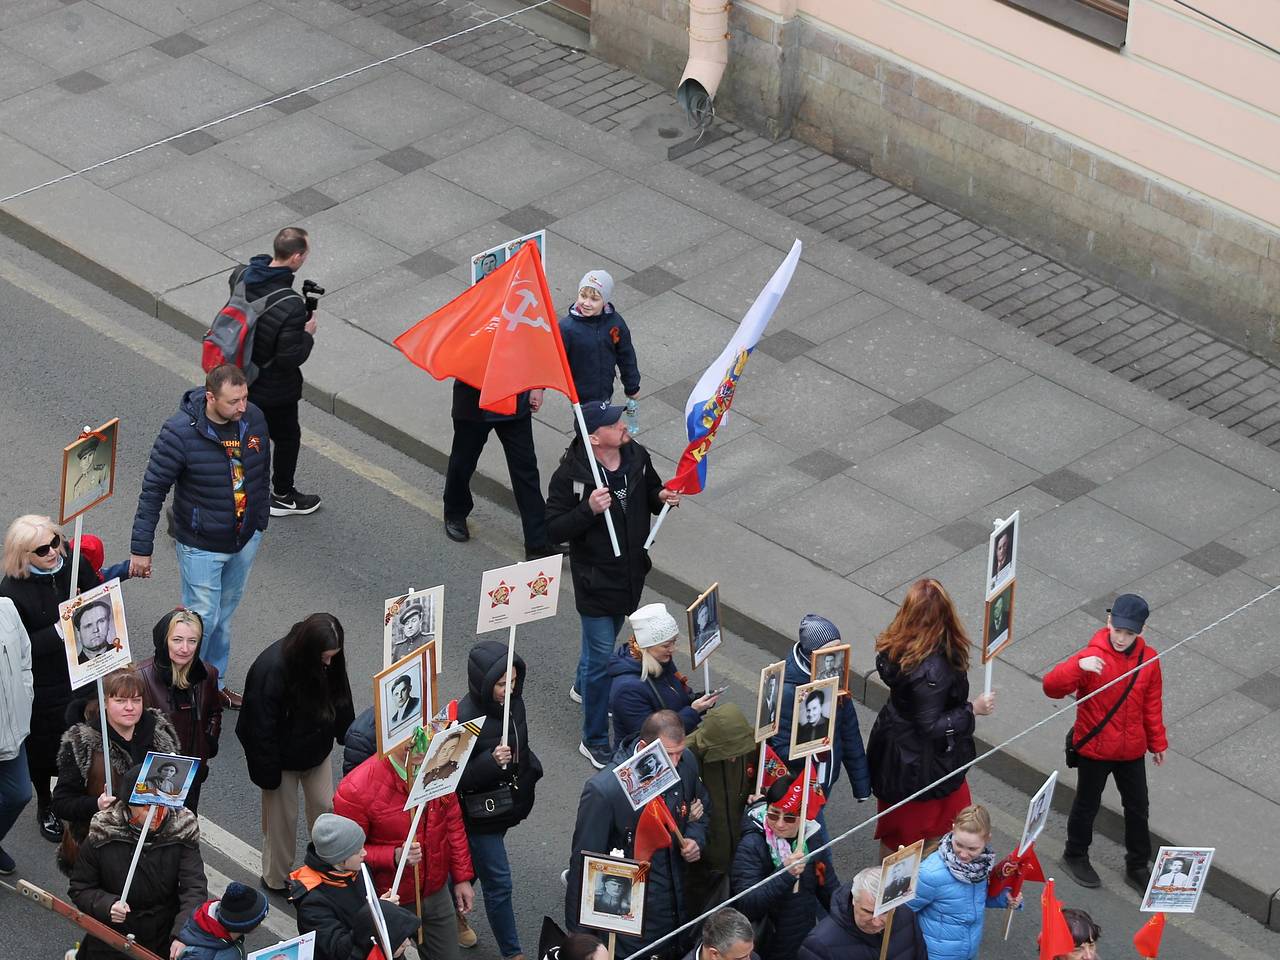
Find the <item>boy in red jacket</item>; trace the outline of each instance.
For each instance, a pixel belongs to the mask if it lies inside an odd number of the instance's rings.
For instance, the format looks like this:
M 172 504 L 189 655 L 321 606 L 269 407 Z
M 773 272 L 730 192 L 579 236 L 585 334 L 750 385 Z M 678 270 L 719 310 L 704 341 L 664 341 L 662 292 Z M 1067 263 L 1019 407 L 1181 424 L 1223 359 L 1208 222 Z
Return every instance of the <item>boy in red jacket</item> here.
M 1148 881 L 1151 844 L 1148 826 L 1148 793 L 1145 770 L 1145 754 L 1150 751 L 1157 766 L 1163 764 L 1168 744 L 1162 713 L 1162 673 L 1155 651 L 1140 635 L 1150 612 L 1146 600 L 1134 594 L 1119 595 L 1108 612 L 1107 625 L 1095 633 L 1088 646 L 1047 672 L 1042 688 L 1054 700 L 1072 694 L 1080 699 L 1143 663 L 1151 663 L 1079 706 L 1071 739 L 1079 754 L 1076 796 L 1069 814 L 1063 864 L 1076 881 L 1084 887 L 1099 887 L 1101 882 L 1088 857 L 1094 824 L 1108 776 L 1113 776 L 1121 798 L 1125 822 L 1126 876 L 1129 884 L 1144 890 Z

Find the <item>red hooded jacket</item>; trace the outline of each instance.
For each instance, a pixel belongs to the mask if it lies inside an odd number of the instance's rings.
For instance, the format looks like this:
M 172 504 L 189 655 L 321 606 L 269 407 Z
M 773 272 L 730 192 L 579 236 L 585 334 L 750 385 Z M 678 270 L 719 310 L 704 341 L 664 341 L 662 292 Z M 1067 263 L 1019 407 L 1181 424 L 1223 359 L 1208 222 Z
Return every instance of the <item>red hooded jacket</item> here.
M 355 767 L 339 784 L 334 797 L 334 812 L 358 823 L 366 835 L 367 864 L 379 893 L 389 889 L 396 868 L 395 850 L 405 842 L 412 819 L 412 811 L 402 810 L 410 789 L 387 760 L 376 754 Z M 456 795 L 451 794 L 428 802 L 415 839 L 422 845 L 423 859 L 416 869 L 421 871 L 423 896 L 436 893 L 451 876 L 455 882 L 470 881 L 475 877 L 461 812 Z M 398 892 L 401 905 L 412 909 L 415 902 L 414 867 L 406 866 Z
M 1081 755 L 1096 760 L 1127 761 L 1141 758 L 1148 752 L 1167 751 L 1168 743 L 1162 713 L 1162 677 L 1160 661 L 1139 671 L 1132 691 L 1111 720 L 1080 751 Z M 1043 677 L 1043 690 L 1050 698 L 1059 699 L 1073 694 L 1078 697 L 1091 693 L 1137 665 L 1140 652 L 1148 662 L 1157 654 L 1140 635 L 1126 653 L 1118 653 L 1110 643 L 1108 627 L 1096 631 L 1088 646 L 1052 669 Z M 1079 706 L 1074 727 L 1074 738 L 1077 743 L 1099 724 L 1130 683 L 1127 678 Z M 1099 656 L 1105 664 L 1100 675 L 1085 671 L 1078 665 L 1081 658 Z

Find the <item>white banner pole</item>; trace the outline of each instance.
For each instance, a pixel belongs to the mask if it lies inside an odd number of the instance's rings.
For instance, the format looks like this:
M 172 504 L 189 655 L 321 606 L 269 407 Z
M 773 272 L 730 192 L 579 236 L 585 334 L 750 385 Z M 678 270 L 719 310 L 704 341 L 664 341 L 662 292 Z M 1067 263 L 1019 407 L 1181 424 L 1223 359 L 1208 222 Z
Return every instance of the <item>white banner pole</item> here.
M 148 806 L 146 818 L 130 863 L 119 901 L 127 905 L 128 897 L 136 869 L 145 840 L 156 810 L 156 805 L 152 804 Z
M 754 793 L 758 795 L 762 793 L 763 789 L 763 780 L 766 755 L 767 739 L 760 742 L 758 766 L 755 789 Z
M 984 666 L 984 694 L 989 694 L 992 690 L 994 657 L 988 660 Z
M 670 503 L 664 503 L 662 509 L 653 525 L 647 538 L 644 544 L 644 548 L 647 552 L 652 545 L 661 526 L 671 507 Z
M 403 877 L 409 850 L 414 840 L 422 816 L 427 804 L 424 802 L 416 807 L 405 843 L 402 847 L 401 853 L 392 884 L 389 891 L 393 893 L 397 892 Z
M 505 675 L 509 678 L 506 689 L 503 706 L 503 723 L 501 745 L 507 746 L 508 738 L 511 700 L 515 684 L 513 674 L 516 625 L 512 624 L 509 629 L 507 658 Z
M 573 407 L 575 416 L 585 448 L 596 490 L 604 486 L 597 461 L 593 450 L 580 403 L 574 402 Z M 606 509 L 603 514 L 606 522 L 613 551 L 615 557 L 621 557 L 621 552 L 613 522 L 610 509 Z

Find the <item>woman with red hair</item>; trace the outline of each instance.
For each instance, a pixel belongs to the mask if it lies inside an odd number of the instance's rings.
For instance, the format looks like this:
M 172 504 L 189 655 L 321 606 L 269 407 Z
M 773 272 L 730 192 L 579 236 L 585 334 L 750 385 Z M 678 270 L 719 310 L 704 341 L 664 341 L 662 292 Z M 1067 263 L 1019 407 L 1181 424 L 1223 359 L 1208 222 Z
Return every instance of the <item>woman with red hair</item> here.
M 891 692 L 872 729 L 867 748 L 872 785 L 881 812 L 927 787 L 924 793 L 879 819 L 875 836 L 881 841 L 882 855 L 920 840 L 937 841 L 948 831 L 957 813 L 972 802 L 963 772 L 956 772 L 977 755 L 974 742 L 975 716 L 992 713 L 995 694 L 983 694 L 969 702 L 969 641 L 947 592 L 936 579 L 920 579 L 912 585 L 893 620 L 876 640 L 877 670 Z

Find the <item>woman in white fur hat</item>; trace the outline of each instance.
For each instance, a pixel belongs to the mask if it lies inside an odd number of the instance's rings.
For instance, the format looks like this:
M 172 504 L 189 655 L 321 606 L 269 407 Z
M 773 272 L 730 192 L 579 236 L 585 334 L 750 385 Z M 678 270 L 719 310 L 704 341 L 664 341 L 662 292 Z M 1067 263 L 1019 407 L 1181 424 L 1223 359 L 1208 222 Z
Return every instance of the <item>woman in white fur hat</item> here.
M 681 718 L 688 734 L 697 727 L 706 711 L 715 705 L 717 697 L 707 694 L 695 700 L 686 678 L 675 668 L 674 655 L 680 632 L 676 621 L 662 603 L 652 603 L 640 607 L 629 616 L 633 637 L 616 650 L 608 665 L 611 684 L 609 704 L 612 714 L 615 748 L 635 736 L 647 717 L 660 709 L 673 709 Z

